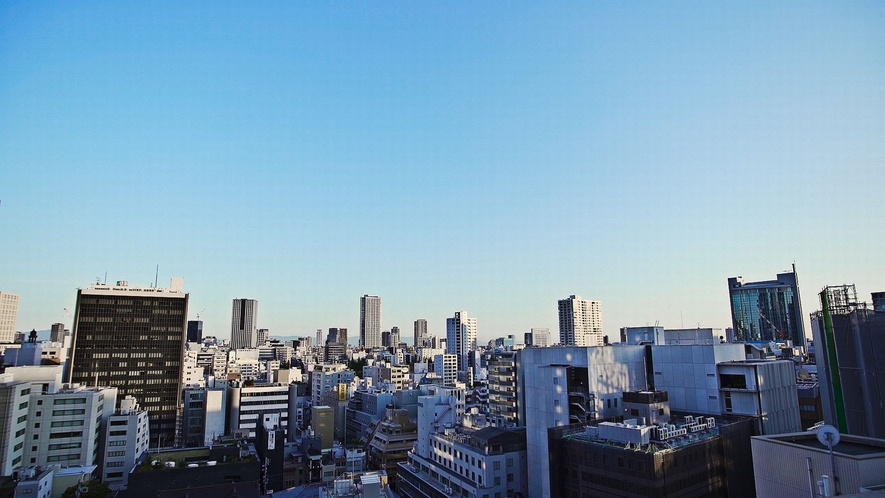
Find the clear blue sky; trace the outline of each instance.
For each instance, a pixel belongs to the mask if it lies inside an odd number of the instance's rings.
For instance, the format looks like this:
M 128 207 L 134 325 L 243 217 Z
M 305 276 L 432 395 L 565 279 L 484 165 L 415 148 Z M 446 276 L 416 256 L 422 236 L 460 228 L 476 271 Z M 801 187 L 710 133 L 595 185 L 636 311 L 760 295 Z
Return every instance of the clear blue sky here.
M 44 329 L 74 306 L 76 289 L 100 278 L 150 285 L 158 263 L 161 283 L 181 275 L 191 296 L 191 317 L 202 309 L 207 333 L 228 337 L 231 298 L 250 297 L 260 301 L 260 324 L 274 335 L 313 335 L 316 329 L 344 325 L 357 334 L 361 294 L 382 295 L 385 329 L 398 325 L 409 336 L 414 318 L 428 318 L 431 333 L 444 334 L 445 318 L 462 309 L 477 317 L 480 340 L 545 326 L 557 333 L 556 300 L 574 294 L 602 301 L 605 331 L 614 338 L 619 327 L 659 322 L 665 326 L 730 326 L 726 279 L 733 275 L 761 281 L 797 262 L 806 314 L 817 308 L 815 293 L 826 284 L 856 283 L 862 299 L 885 288 L 882 249 L 885 245 L 885 5 L 881 2 L 559 2 L 339 2 L 319 4 L 300 2 L 8 2 L 0 3 L 0 290 L 21 294 L 18 330 Z

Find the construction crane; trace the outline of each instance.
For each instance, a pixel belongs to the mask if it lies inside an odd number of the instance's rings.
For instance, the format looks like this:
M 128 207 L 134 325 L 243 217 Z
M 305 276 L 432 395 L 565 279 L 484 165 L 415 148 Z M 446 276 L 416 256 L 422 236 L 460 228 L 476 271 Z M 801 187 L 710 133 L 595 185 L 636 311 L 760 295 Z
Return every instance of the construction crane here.
M 764 321 L 770 325 L 775 332 L 778 339 L 787 339 L 784 333 L 779 329 L 774 324 L 763 312 L 761 306 L 757 306 L 757 310 L 759 315 Z
M 205 307 L 204 309 L 197 313 L 196 316 L 196 320 L 199 321 L 200 319 L 201 314 L 205 311 Z

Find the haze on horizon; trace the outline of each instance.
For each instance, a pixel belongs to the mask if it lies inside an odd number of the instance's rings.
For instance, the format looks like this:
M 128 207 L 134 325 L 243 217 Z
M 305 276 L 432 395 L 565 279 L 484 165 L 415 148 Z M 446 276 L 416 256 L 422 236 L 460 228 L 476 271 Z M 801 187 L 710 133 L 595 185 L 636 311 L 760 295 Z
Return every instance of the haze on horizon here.
M 158 264 L 161 287 L 173 276 L 184 276 L 192 320 L 200 310 L 207 334 L 228 338 L 232 298 L 259 299 L 259 324 L 273 335 L 315 335 L 316 328 L 343 327 L 358 335 L 360 295 L 383 297 L 383 329 L 398 326 L 410 337 L 414 319 L 427 318 L 431 334 L 444 335 L 446 318 L 461 309 L 478 318 L 479 341 L 545 326 L 557 337 L 556 300 L 575 294 L 601 301 L 605 331 L 613 340 L 621 326 L 730 326 L 726 278 L 765 280 L 797 263 L 805 315 L 818 308 L 816 293 L 825 285 L 856 283 L 860 299 L 885 289 L 882 263 L 885 162 L 885 8 L 880 1 L 845 4 L 794 2 L 608 4 L 583 2 L 445 3 L 365 2 L 325 5 L 270 2 L 250 6 L 234 3 L 39 3 L 11 1 L 0 4 L 0 290 L 21 295 L 17 329 L 46 329 L 73 308 L 77 290 L 103 278 L 152 285 Z

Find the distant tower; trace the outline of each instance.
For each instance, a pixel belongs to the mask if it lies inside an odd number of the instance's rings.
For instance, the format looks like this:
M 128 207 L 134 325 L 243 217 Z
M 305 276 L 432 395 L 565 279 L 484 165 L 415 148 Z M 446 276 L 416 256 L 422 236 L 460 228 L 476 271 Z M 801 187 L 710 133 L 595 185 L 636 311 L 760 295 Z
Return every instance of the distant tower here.
M 322 329 L 317 329 L 316 334 L 316 344 L 317 346 L 321 346 L 323 345 L 322 334 Z
M 10 343 L 14 342 L 15 336 L 15 331 L 19 302 L 19 295 L 0 291 L 0 343 Z
M 389 346 L 394 347 L 398 346 L 400 342 L 400 331 L 399 327 L 393 326 L 390 331 L 389 342 Z
M 775 280 L 755 282 L 745 282 L 741 276 L 729 278 L 728 283 L 734 331 L 736 341 L 780 341 L 791 340 L 795 346 L 805 346 L 804 323 L 799 296 L 798 281 L 794 266 L 793 271 L 778 274 Z
M 269 333 L 269 329 L 257 329 L 257 345 L 262 347 L 269 338 L 270 338 Z
M 51 325 L 50 341 L 63 343 L 66 335 L 63 323 L 55 323 Z
M 258 342 L 257 331 L 258 305 L 257 300 L 241 298 L 242 299 L 233 299 L 232 314 L 231 344 L 230 349 L 233 350 L 240 349 L 255 348 Z
M 360 300 L 360 345 L 367 348 L 377 348 L 382 347 L 381 323 L 382 309 L 381 297 L 377 296 L 363 295 Z
M 472 318 L 468 316 L 466 311 L 459 311 L 451 318 L 447 318 L 447 336 L 446 345 L 447 353 L 458 355 L 458 371 L 466 371 L 469 365 L 468 356 L 470 352 L 476 350 L 477 324 L 476 318 Z
M 532 328 L 530 332 L 525 334 L 525 346 L 546 347 L 550 345 L 550 337 L 549 328 Z
M 604 342 L 601 315 L 601 305 L 600 301 L 583 300 L 580 295 L 571 295 L 568 299 L 558 300 L 560 339 L 560 345 L 582 346 L 602 346 Z
M 202 338 L 203 322 L 200 320 L 192 320 L 187 322 L 187 342 L 192 343 L 202 343 Z
M 428 332 L 427 323 L 426 319 L 417 319 L 414 323 L 413 343 L 414 347 L 424 347 L 424 342 L 428 336 Z

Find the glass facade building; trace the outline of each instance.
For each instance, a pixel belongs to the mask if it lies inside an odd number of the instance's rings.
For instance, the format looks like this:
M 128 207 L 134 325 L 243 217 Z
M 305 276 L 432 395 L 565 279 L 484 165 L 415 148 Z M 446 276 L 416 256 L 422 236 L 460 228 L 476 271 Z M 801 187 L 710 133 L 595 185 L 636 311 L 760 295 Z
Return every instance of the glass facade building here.
M 778 274 L 776 280 L 757 282 L 744 282 L 741 276 L 729 278 L 728 283 L 734 332 L 736 341 L 780 341 L 791 340 L 795 346 L 805 346 L 805 334 L 799 294 L 797 277 L 795 271 Z

